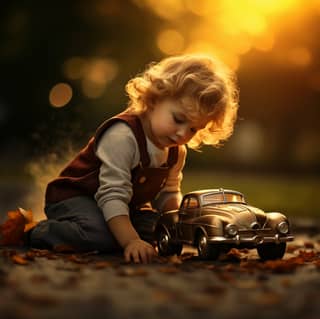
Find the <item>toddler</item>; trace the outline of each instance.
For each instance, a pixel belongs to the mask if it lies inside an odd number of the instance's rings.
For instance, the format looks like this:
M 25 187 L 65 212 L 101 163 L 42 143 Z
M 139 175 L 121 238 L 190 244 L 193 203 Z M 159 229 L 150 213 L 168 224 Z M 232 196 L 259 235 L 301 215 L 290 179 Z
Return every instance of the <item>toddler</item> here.
M 34 247 L 54 249 L 60 245 L 68 245 L 77 250 L 97 250 L 105 252 L 123 251 L 126 262 L 146 263 L 151 261 L 155 251 L 147 229 L 158 212 L 170 210 L 178 208 L 182 197 L 180 187 L 187 150 L 185 145 L 197 150 L 202 144 L 217 146 L 231 135 L 236 118 L 238 106 L 238 96 L 234 76 L 219 60 L 206 56 L 192 54 L 165 58 L 158 63 L 150 64 L 143 73 L 130 80 L 125 87 L 129 98 L 128 107 L 121 113 L 103 122 L 88 143 L 63 170 L 58 177 L 47 185 L 45 199 L 45 213 L 49 219 L 39 222 L 29 233 L 29 244 Z

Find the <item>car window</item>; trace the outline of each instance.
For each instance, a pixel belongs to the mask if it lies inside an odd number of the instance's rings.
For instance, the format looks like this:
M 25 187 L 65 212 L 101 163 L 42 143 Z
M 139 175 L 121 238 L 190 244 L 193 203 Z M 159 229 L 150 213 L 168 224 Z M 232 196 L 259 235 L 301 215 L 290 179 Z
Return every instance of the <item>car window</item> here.
M 204 200 L 204 204 L 217 203 L 225 202 L 228 203 L 232 202 L 239 203 L 245 203 L 244 197 L 242 195 L 233 193 L 224 193 L 220 192 L 222 193 L 217 193 L 205 195 L 203 198 Z
M 190 198 L 186 198 L 183 202 L 181 206 L 182 208 L 186 209 L 188 206 L 188 199 Z
M 196 197 L 190 197 L 188 205 L 189 208 L 197 208 L 199 207 L 199 203 Z
M 224 200 L 224 198 L 222 193 L 214 193 L 216 194 L 211 194 L 204 196 L 204 203 L 207 204 L 212 203 L 223 202 Z

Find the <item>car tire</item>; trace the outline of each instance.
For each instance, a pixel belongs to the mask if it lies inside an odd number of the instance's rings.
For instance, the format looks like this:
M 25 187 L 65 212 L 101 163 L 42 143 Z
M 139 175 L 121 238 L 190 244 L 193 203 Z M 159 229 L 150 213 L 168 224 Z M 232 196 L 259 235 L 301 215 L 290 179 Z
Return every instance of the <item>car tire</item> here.
M 257 246 L 257 250 L 259 257 L 263 260 L 270 260 L 281 259 L 284 255 L 286 251 L 286 243 L 284 242 L 285 243 L 280 243 L 278 244 L 274 243 L 270 243 L 262 244 Z
M 211 260 L 216 260 L 218 257 L 220 253 L 220 251 L 217 245 L 209 244 L 207 241 L 207 236 L 202 232 L 200 232 L 197 237 L 196 242 L 196 246 L 198 251 L 198 255 L 200 259 Z
M 157 242 L 158 252 L 160 256 L 165 256 L 180 255 L 183 247 L 181 243 L 174 243 L 170 237 L 170 236 L 167 231 L 163 228 L 162 228 L 157 231 Z

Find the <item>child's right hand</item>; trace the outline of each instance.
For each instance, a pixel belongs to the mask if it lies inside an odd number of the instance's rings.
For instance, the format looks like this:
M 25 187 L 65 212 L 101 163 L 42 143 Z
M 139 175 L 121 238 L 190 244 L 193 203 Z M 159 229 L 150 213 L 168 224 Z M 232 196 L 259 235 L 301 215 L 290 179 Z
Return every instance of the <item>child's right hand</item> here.
M 153 258 L 156 254 L 156 252 L 153 246 L 147 242 L 140 239 L 134 239 L 128 243 L 124 250 L 124 253 L 125 261 L 129 263 L 129 262 L 133 261 L 135 263 L 143 263 L 145 264 L 151 262 Z

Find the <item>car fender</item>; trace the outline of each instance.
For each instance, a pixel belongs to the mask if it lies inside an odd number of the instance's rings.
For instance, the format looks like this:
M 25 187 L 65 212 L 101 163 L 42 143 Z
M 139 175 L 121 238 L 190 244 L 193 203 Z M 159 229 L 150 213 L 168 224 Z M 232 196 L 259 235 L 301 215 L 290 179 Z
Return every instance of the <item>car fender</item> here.
M 210 215 L 206 215 L 208 216 L 203 216 L 198 219 L 194 227 L 194 232 L 193 230 L 194 236 L 194 241 L 197 237 L 199 232 L 202 231 L 207 237 L 216 236 L 222 236 L 223 234 L 223 222 L 219 217 Z
M 289 223 L 287 218 L 284 214 L 277 212 L 270 212 L 266 213 L 267 220 L 266 218 L 265 228 L 266 227 L 270 227 L 274 229 L 281 221 L 285 221 Z

